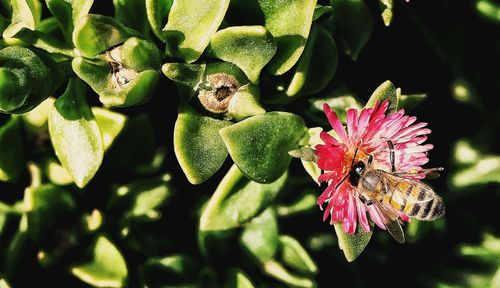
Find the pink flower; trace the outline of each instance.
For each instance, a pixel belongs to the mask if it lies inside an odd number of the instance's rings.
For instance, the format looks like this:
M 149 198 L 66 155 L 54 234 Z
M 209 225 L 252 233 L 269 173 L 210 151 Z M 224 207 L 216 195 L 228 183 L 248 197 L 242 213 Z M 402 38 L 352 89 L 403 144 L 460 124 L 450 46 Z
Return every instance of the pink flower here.
M 366 159 L 369 154 L 373 156 L 372 168 L 390 171 L 392 167 L 389 154 L 388 139 L 394 144 L 395 159 L 394 163 L 396 172 L 412 172 L 411 177 L 417 180 L 426 176 L 418 172 L 422 170 L 421 166 L 428 162 L 427 152 L 434 147 L 430 144 L 421 145 L 426 139 L 431 130 L 425 127 L 428 123 L 415 123 L 417 117 L 404 115 L 404 109 L 391 114 L 385 115 L 390 103 L 386 101 L 378 103 L 372 108 L 365 108 L 360 113 L 355 109 L 347 109 L 347 130 L 343 126 L 335 112 L 325 102 L 323 109 L 333 130 L 338 135 L 334 137 L 323 131 L 320 136 L 324 143 L 316 145 L 316 154 L 319 158 L 317 164 L 324 172 L 319 178 L 319 182 L 327 182 L 328 186 L 317 201 L 322 209 L 324 202 L 328 203 L 322 220 L 332 217 L 330 223 L 342 222 L 344 231 L 351 234 L 355 232 L 358 221 L 364 231 L 370 231 L 367 216 L 367 212 L 374 223 L 382 229 L 386 229 L 382 213 L 373 205 L 366 205 L 360 200 L 358 190 L 347 181 L 343 181 L 338 188 L 337 186 L 350 171 L 356 149 L 358 149 L 356 156 L 356 161 Z M 408 222 L 409 218 L 406 214 L 400 213 L 400 219 Z

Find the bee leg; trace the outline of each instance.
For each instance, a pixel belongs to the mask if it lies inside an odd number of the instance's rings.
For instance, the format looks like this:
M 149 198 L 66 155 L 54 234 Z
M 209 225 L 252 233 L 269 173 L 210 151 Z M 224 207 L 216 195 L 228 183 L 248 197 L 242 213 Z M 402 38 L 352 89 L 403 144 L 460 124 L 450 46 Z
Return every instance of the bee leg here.
M 359 198 L 362 202 L 364 204 L 367 206 L 373 205 L 374 204 L 372 200 L 371 199 L 367 199 L 364 195 L 360 195 Z
M 387 144 L 389 149 L 389 157 L 391 165 L 391 172 L 395 173 L 394 172 L 396 171 L 395 166 L 395 158 L 394 145 L 392 141 L 391 140 L 387 140 Z

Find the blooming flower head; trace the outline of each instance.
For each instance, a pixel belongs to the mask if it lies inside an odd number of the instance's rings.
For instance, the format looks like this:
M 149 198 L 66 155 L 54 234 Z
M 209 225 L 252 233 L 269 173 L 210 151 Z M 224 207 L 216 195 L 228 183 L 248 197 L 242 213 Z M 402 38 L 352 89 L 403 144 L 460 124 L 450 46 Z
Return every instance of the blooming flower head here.
M 374 169 L 379 169 L 389 172 L 393 169 L 389 152 L 394 150 L 394 169 L 399 173 L 409 173 L 408 177 L 418 181 L 425 176 L 421 166 L 428 162 L 427 152 L 434 147 L 430 144 L 423 144 L 431 130 L 425 127 L 427 123 L 415 123 L 417 117 L 404 115 L 404 109 L 387 115 L 389 101 L 376 104 L 374 108 L 364 108 L 360 113 L 355 109 L 347 110 L 347 124 L 345 129 L 337 115 L 328 104 L 324 103 L 323 110 L 336 135 L 335 137 L 326 132 L 321 132 L 320 136 L 324 143 L 316 145 L 317 164 L 324 172 L 319 178 L 319 182 L 327 182 L 328 186 L 318 199 L 318 203 L 322 208 L 325 202 L 328 203 L 322 219 L 326 220 L 330 215 L 332 224 L 336 222 L 342 222 L 344 232 L 354 234 L 358 223 L 365 232 L 370 230 L 367 214 L 374 223 L 382 229 L 386 229 L 381 211 L 374 205 L 365 205 L 361 199 L 358 190 L 348 181 L 342 181 L 351 170 L 354 156 L 358 160 L 367 159 L 370 154 L 373 158 L 371 165 Z M 400 212 L 398 217 L 404 221 L 409 221 L 408 216 Z M 388 147 L 391 142 L 394 147 Z

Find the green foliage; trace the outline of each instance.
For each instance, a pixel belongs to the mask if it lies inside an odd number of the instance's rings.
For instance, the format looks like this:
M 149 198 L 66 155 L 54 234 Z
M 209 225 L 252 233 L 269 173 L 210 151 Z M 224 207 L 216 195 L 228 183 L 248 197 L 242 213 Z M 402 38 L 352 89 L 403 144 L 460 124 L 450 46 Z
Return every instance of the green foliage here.
M 334 0 L 115 0 L 111 1 L 73 0 L 0 0 L 0 245 L 0 287 L 50 286 L 79 287 L 308 287 L 351 286 L 392 285 L 388 280 L 415 279 L 410 285 L 422 287 L 496 287 L 500 285 L 499 238 L 494 214 L 500 180 L 500 156 L 497 148 L 498 104 L 484 95 L 498 95 L 498 79 L 479 69 L 487 64 L 497 68 L 498 49 L 494 32 L 500 19 L 499 5 L 489 0 L 474 0 L 469 14 L 451 10 L 463 4 L 443 0 L 423 4 L 392 1 Z M 413 221 L 403 226 L 409 243 L 396 248 L 369 218 L 370 232 L 358 228 L 353 234 L 345 233 L 341 223 L 322 223 L 317 201 L 320 170 L 315 149 L 324 128 L 330 127 L 322 109 L 326 102 L 345 125 L 347 110 L 371 106 L 389 100 L 389 113 L 404 109 L 428 116 L 435 150 L 430 152 L 431 165 L 446 167 L 435 189 L 444 198 L 448 218 L 432 222 Z M 426 93 L 397 88 L 410 82 Z M 471 36 L 469 31 L 485 31 L 492 40 L 486 43 L 480 34 Z M 431 63 L 420 71 L 417 62 Z M 427 265 L 414 266 L 423 258 Z M 325 132 L 338 138 L 334 130 Z

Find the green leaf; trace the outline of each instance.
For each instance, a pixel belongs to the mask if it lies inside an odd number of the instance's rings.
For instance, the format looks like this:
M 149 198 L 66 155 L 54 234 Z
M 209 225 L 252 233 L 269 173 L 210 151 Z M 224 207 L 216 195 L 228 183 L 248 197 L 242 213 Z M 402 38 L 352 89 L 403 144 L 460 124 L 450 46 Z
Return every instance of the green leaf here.
M 316 192 L 311 190 L 302 192 L 291 204 L 281 204 L 276 206 L 276 210 L 279 217 L 288 217 L 306 213 L 313 211 L 317 208 L 317 197 Z
M 237 121 L 240 121 L 248 117 L 256 115 L 263 114 L 266 112 L 263 107 L 259 104 L 260 94 L 259 87 L 251 84 L 247 84 L 239 88 L 234 95 L 233 95 L 228 107 L 228 111 L 226 115 L 227 119 L 233 119 Z
M 0 112 L 20 114 L 30 111 L 47 98 L 52 91 L 56 89 L 57 84 L 54 80 L 60 71 L 54 71 L 55 63 L 50 57 L 46 56 L 41 52 L 37 54 L 28 48 L 17 46 L 11 46 L 0 50 Z
M 404 95 L 406 94 L 400 94 L 398 98 L 398 109 L 405 109 L 405 111 L 410 111 L 412 110 L 422 102 L 428 98 L 428 94 L 410 94 Z
M 30 257 L 33 257 L 34 249 L 31 247 L 32 243 L 28 234 L 24 226 L 26 222 L 26 217 L 23 217 L 21 221 L 20 228 L 15 234 L 10 242 L 6 248 L 2 261 L 4 270 L 2 272 L 9 278 L 18 273 L 20 273 L 20 270 L 24 270 Z
M 36 131 L 46 130 L 47 128 L 48 117 L 50 112 L 54 106 L 55 98 L 49 97 L 41 103 L 35 108 L 29 112 L 25 113 L 21 115 L 24 121 L 28 126 Z
M 279 243 L 282 262 L 289 267 L 295 271 L 301 274 L 309 275 L 313 275 L 317 273 L 318 269 L 316 265 L 312 259 L 307 252 L 298 241 L 290 236 L 286 235 L 279 236 Z
M 493 1 L 489 0 L 476 0 L 475 3 L 475 8 L 479 15 L 485 19 L 486 19 L 495 23 L 499 23 L 500 21 L 500 5 L 497 3 Z
M 338 59 L 337 48 L 335 41 L 329 33 L 325 29 L 318 25 L 313 25 L 311 31 L 310 37 L 303 53 L 298 63 L 297 70 L 290 86 L 286 92 L 289 96 L 299 92 L 306 95 L 314 94 L 322 90 L 332 79 L 336 71 Z M 292 83 L 295 81 L 301 81 L 300 77 L 303 78 L 303 83 L 298 91 L 294 92 Z M 295 80 L 297 76 L 299 79 Z
M 126 26 L 135 30 L 139 32 L 147 37 L 149 34 L 149 22 L 145 21 L 146 17 L 146 6 L 144 0 L 113 0 L 115 18 Z
M 308 132 L 304 138 L 307 138 L 306 142 L 303 147 L 313 150 L 316 145 L 322 143 L 320 136 L 320 132 L 321 133 L 323 129 L 319 127 L 308 128 Z M 311 176 L 312 180 L 316 182 L 319 185 L 318 179 L 321 174 L 321 170 L 314 159 L 315 159 L 316 155 L 312 155 L 312 161 L 307 161 L 301 158 L 301 162 L 306 172 Z
M 385 26 L 389 26 L 391 24 L 393 16 L 393 0 L 379 0 L 380 6 L 383 10 L 381 14 L 382 18 L 384 22 Z
M 6 123 L 0 126 L 0 151 L 5 151 L 0 154 L 0 181 L 15 181 L 25 167 L 25 162 L 23 145 L 22 134 L 22 125 L 20 117 L 11 117 Z
M 365 108 L 374 107 L 377 101 L 381 103 L 386 100 L 389 101 L 388 114 L 392 113 L 396 111 L 398 106 L 398 97 L 395 86 L 388 80 L 380 85 L 372 94 L 365 106 Z
M 200 219 L 200 231 L 207 231 L 225 230 L 241 226 L 249 221 L 269 206 L 283 186 L 287 177 L 287 173 L 284 173 L 279 179 L 272 183 L 268 184 L 262 184 L 252 181 L 245 177 L 234 164 L 220 183 L 203 212 Z
M 330 14 L 332 10 L 332 7 L 330 6 L 325 6 L 318 4 L 316 4 L 316 5 L 313 16 L 313 21 L 315 21 L 322 17 L 322 16 Z
M 92 14 L 87 15 L 83 16 L 76 22 L 72 36 L 74 45 L 80 50 L 82 55 L 89 58 L 94 57 L 108 49 L 123 43 L 129 38 L 134 36 L 138 36 L 138 32 L 126 27 L 120 22 L 111 17 L 107 16 Z
M 339 88 L 337 88 L 330 93 L 325 96 L 321 98 L 317 98 L 309 99 L 310 105 L 309 109 L 305 113 L 316 122 L 320 124 L 329 125 L 323 111 L 323 104 L 326 103 L 335 111 L 339 118 L 343 123 L 346 123 L 346 112 L 348 108 L 362 109 L 362 106 L 353 93 L 347 89 L 344 85 L 339 82 L 337 82 Z
M 462 189 L 467 187 L 479 185 L 483 185 L 489 183 L 500 183 L 500 156 L 496 155 L 487 155 L 479 158 L 473 165 L 462 168 L 455 171 L 450 175 L 449 180 L 452 188 L 457 189 Z
M 373 233 L 371 229 L 368 233 L 358 226 L 356 232 L 353 234 L 349 234 L 343 231 L 342 223 L 339 222 L 334 224 L 335 231 L 337 235 L 339 247 L 344 253 L 346 259 L 350 262 L 354 261 L 363 251 L 369 242 Z
M 103 144 L 106 152 L 123 129 L 127 120 L 127 116 L 123 114 L 106 109 L 97 107 L 92 107 L 91 110 L 94 115 L 97 122 L 98 127 L 102 134 Z
M 284 104 L 289 103 L 301 96 L 313 94 L 318 92 L 324 88 L 332 79 L 335 73 L 338 59 L 337 51 L 337 47 L 333 38 L 325 29 L 318 25 L 313 24 L 311 28 L 311 32 L 303 53 L 300 57 L 293 75 L 285 90 L 279 85 L 276 87 L 277 93 L 265 100 L 270 103 L 275 104 Z
M 10 286 L 8 282 L 0 273 L 0 287 L 3 288 L 11 288 L 11 284 Z M 240 287 L 248 287 L 246 286 L 237 286 Z M 254 287 L 252 286 L 247 286 L 250 287 Z
M 75 57 L 72 62 L 72 68 L 78 76 L 91 86 L 94 91 L 100 95 L 99 100 L 104 104 L 108 106 L 115 106 L 124 107 L 141 104 L 148 101 L 155 89 L 159 76 L 159 70 L 161 66 L 161 61 L 160 52 L 153 43 L 134 37 L 130 37 L 120 46 L 110 51 L 114 60 L 108 59 L 109 55 L 94 59 L 89 59 L 81 57 Z M 118 71 L 113 73 L 110 69 L 111 62 L 118 63 L 121 65 Z M 123 77 L 127 79 L 124 83 L 117 80 Z
M 209 43 L 223 19 L 229 4 L 229 0 L 205 0 L 201 6 L 199 1 L 195 0 L 186 0 L 184 1 L 174 1 L 168 16 L 169 20 L 163 30 L 164 39 L 166 43 L 166 54 L 170 57 L 183 60 L 189 63 L 196 61 L 200 56 Z
M 255 287 L 248 275 L 241 270 L 239 269 L 230 269 L 228 272 L 228 277 L 227 279 L 224 287 L 229 288 L 253 288 Z
M 361 50 L 367 42 L 371 35 L 373 28 L 373 18 L 369 9 L 363 0 L 330 0 L 332 8 L 332 17 L 334 28 L 334 33 L 344 53 L 350 56 L 353 60 L 357 59 Z
M 181 167 L 190 183 L 194 184 L 198 184 L 203 182 L 209 178 L 216 172 L 217 172 L 224 162 L 228 154 L 221 137 L 218 132 L 222 128 L 231 125 L 231 122 L 214 119 L 209 117 L 200 115 L 190 108 L 186 106 L 180 108 L 179 115 L 174 128 L 174 151 Z
M 164 75 L 170 79 L 180 84 L 190 87 L 192 92 L 190 96 L 191 96 L 198 90 L 198 85 L 202 82 L 204 74 L 205 74 L 206 64 L 196 64 L 174 63 L 165 63 L 162 67 L 162 71 Z
M 94 176 L 102 162 L 104 150 L 102 136 L 97 123 L 93 114 L 85 99 L 86 89 L 86 85 L 80 80 L 76 78 L 71 78 L 67 88 L 63 95 L 57 99 L 53 106 L 55 106 L 49 116 L 49 131 L 53 147 L 58 158 L 64 167 L 74 179 L 76 185 L 81 188 L 85 186 Z
M 70 193 L 62 188 L 51 184 L 45 184 L 33 189 L 26 189 L 24 202 L 27 210 L 27 230 L 32 239 L 38 244 L 43 243 L 43 240 L 48 238 L 51 239 L 53 233 L 53 229 L 57 229 L 61 226 L 76 209 L 76 201 Z
M 271 277 L 275 279 L 291 286 L 296 287 L 311 288 L 316 286 L 315 282 L 311 279 L 295 275 L 286 270 L 286 268 L 280 263 L 274 260 L 270 260 L 263 264 L 263 269 L 264 273 Z
M 110 200 L 109 205 L 113 210 L 119 210 L 124 212 L 125 220 L 137 219 L 138 220 L 147 221 L 158 220 L 161 216 L 159 209 L 167 203 L 171 198 L 173 194 L 173 190 L 170 184 L 170 175 L 167 174 L 162 177 L 138 180 L 132 183 L 120 186 L 115 189 L 115 192 Z
M 477 163 L 481 156 L 481 152 L 476 148 L 474 144 L 469 138 L 463 138 L 454 143 L 452 154 L 452 158 L 455 164 L 460 165 L 468 165 L 472 164 Z
M 15 36 L 19 32 L 24 29 L 35 30 L 36 25 L 39 20 L 40 16 L 37 12 L 40 8 L 40 4 L 38 1 L 30 0 L 12 0 L 12 17 L 10 25 L 3 31 L 3 38 L 11 38 Z
M 81 260 L 80 262 L 70 265 L 70 272 L 84 282 L 95 287 L 122 287 L 126 286 L 128 275 L 127 267 L 123 256 L 114 244 L 104 236 L 98 236 L 89 248 L 88 255 Z
M 55 17 L 60 27 L 67 42 L 72 43 L 72 36 L 73 28 L 80 18 L 88 13 L 94 1 L 92 0 L 74 0 L 70 1 L 62 0 L 45 0 L 47 7 Z
M 165 26 L 170 9 L 173 3 L 173 0 L 145 0 L 146 7 L 146 11 L 148 20 L 153 32 L 160 40 L 165 41 L 165 38 L 162 32 L 162 28 Z
M 260 73 L 264 66 L 269 62 L 276 52 L 277 47 L 272 35 L 264 26 L 234 26 L 219 31 L 211 38 L 208 50 L 209 55 L 235 64 L 244 72 L 251 82 L 258 83 Z
M 224 128 L 219 131 L 231 157 L 235 163 L 246 176 L 255 181 L 261 183 L 269 183 L 275 181 L 286 171 L 291 160 L 291 157 L 288 152 L 298 147 L 298 142 L 306 131 L 303 119 L 294 114 L 283 112 L 270 112 L 265 114 L 253 116 L 240 122 Z
M 200 269 L 198 263 L 193 259 L 187 255 L 179 254 L 172 255 L 160 258 L 149 258 L 144 264 L 139 267 L 139 272 L 143 283 L 149 287 L 154 287 L 188 284 L 194 281 Z
M 240 239 L 241 244 L 246 251 L 260 263 L 264 263 L 274 257 L 278 248 L 278 225 L 274 209 L 268 208 L 258 216 L 254 218 L 247 224 L 245 226 Z
M 74 183 L 74 181 L 72 177 L 64 167 L 60 163 L 60 162 L 51 155 L 47 155 L 40 161 L 45 174 L 51 183 L 61 186 L 65 186 Z
M 260 6 L 264 14 L 265 20 L 265 26 L 271 33 L 276 41 L 278 49 L 276 54 L 268 65 L 268 71 L 274 75 L 281 75 L 288 71 L 296 64 L 304 49 L 309 33 L 316 3 L 316 0 L 292 0 L 285 3 L 279 1 L 267 0 L 258 0 Z

